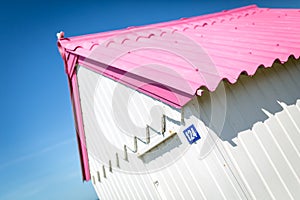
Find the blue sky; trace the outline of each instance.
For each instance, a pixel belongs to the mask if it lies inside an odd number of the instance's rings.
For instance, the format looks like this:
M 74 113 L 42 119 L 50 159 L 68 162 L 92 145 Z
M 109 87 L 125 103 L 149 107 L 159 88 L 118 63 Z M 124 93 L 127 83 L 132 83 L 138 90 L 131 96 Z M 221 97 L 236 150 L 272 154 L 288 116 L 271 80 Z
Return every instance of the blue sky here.
M 176 19 L 183 17 L 195 16 L 248 5 L 255 3 L 261 7 L 271 7 L 300 8 L 300 0 L 272 1 L 254 1 L 244 0 L 228 1 L 178 0 L 171 3 L 165 0 L 139 1 L 43 1 L 1 1 L 0 9 L 1 37 L 1 57 L 0 90 L 1 94 L 0 107 L 0 200 L 13 199 L 31 200 L 36 199 L 98 199 L 90 183 L 82 183 L 80 165 L 75 135 L 75 130 L 67 80 L 64 70 L 63 63 L 56 46 L 56 33 L 63 29 L 66 37 L 110 30 Z

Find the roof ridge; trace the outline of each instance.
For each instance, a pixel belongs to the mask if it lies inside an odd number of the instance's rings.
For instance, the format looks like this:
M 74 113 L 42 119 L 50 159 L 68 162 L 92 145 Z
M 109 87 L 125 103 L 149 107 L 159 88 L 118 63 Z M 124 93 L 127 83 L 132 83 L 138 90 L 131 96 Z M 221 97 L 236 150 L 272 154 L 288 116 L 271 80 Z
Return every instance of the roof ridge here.
M 224 10 L 216 13 L 212 13 L 203 15 L 197 16 L 192 17 L 183 19 L 182 22 L 187 22 L 197 20 L 212 19 L 210 18 L 218 17 L 235 13 L 241 12 L 247 10 L 253 9 L 256 8 L 260 8 L 256 5 L 255 4 L 251 5 L 238 8 L 228 10 Z M 170 24 L 170 22 L 178 22 L 178 20 L 174 20 L 166 23 Z M 178 23 L 173 23 L 176 24 L 180 24 Z
M 98 33 L 93 33 L 79 36 L 75 36 L 61 39 L 61 40 L 70 41 L 68 40 L 79 42 L 77 41 L 85 40 L 94 39 L 92 38 L 107 37 L 112 36 L 118 33 L 118 34 L 129 33 L 135 31 L 139 31 L 147 29 L 158 28 L 163 28 L 167 26 L 177 25 L 197 20 L 203 20 L 215 17 L 218 17 L 248 10 L 256 8 L 260 8 L 256 5 L 254 4 L 252 5 L 246 6 L 238 8 L 228 10 L 224 10 L 216 13 L 212 13 L 199 16 L 195 16 L 186 18 L 177 19 L 169 21 L 157 23 L 149 24 L 138 26 L 130 26 L 126 28 L 113 30 L 109 31 L 106 31 Z

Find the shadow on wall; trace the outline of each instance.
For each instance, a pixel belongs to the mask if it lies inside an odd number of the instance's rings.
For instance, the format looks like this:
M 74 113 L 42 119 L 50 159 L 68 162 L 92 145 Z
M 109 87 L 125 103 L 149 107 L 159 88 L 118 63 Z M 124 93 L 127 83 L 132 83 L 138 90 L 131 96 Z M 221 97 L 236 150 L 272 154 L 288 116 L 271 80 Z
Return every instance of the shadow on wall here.
M 142 161 L 143 159 L 144 163 L 149 163 L 154 160 L 156 159 L 160 160 L 158 162 L 163 166 L 167 165 L 170 161 L 165 159 L 162 155 L 166 154 L 167 152 L 171 152 L 174 148 L 179 147 L 182 143 L 178 136 L 179 135 L 176 135 L 164 143 L 166 144 L 164 145 L 160 145 L 160 146 L 155 148 L 143 156 L 142 157 Z
M 300 59 L 295 59 L 294 57 L 290 57 L 286 63 L 282 64 L 275 62 L 271 68 L 259 68 L 254 76 L 241 75 L 237 82 L 233 85 L 225 81 L 226 103 L 220 96 L 220 90 L 217 89 L 214 93 L 206 92 L 200 97 L 197 98 L 200 105 L 200 119 L 208 127 L 218 135 L 218 137 L 224 141 L 228 141 L 233 146 L 237 146 L 232 140 L 241 132 L 252 128 L 255 123 L 267 120 L 270 112 L 273 115 L 283 110 L 282 106 L 277 102 L 282 102 L 288 105 L 296 104 L 296 102 L 300 97 Z M 223 119 L 225 116 L 224 124 L 220 125 L 220 122 L 214 122 L 212 115 L 213 106 L 221 106 L 215 103 L 221 104 L 225 108 L 221 112 L 225 112 Z M 213 101 L 213 98 L 217 98 L 218 99 Z

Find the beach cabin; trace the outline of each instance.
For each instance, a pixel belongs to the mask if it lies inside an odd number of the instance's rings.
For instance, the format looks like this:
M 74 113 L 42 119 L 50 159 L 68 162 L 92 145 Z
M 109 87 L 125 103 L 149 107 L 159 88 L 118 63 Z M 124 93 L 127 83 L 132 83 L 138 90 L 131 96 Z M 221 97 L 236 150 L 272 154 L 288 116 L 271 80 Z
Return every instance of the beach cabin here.
M 83 181 L 91 181 L 100 199 L 164 199 L 300 199 L 300 19 L 300 9 L 273 9 L 249 6 L 207 15 L 180 19 L 174 21 L 68 38 L 62 32 L 58 34 L 58 47 L 64 62 L 69 84 L 82 170 Z

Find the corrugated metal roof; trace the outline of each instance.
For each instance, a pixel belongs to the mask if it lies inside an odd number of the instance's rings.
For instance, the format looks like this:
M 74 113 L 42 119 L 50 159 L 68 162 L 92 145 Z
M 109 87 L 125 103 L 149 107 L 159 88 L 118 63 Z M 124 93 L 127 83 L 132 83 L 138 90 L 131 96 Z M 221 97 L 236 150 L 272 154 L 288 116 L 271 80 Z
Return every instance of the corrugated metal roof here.
M 254 5 L 242 8 L 198 17 L 187 18 L 169 22 L 139 27 L 131 27 L 124 30 L 120 30 L 70 38 L 63 38 L 58 41 L 62 53 L 79 56 L 78 62 L 125 84 L 175 107 L 180 107 L 189 101 L 199 88 L 204 87 L 213 92 L 221 80 L 225 79 L 234 84 L 242 72 L 252 75 L 256 72 L 257 68 L 262 65 L 268 67 L 277 59 L 285 62 L 291 54 L 298 58 L 300 54 L 300 9 L 279 9 L 259 8 Z M 68 74 L 74 71 L 67 69 Z

